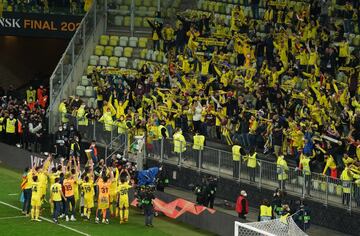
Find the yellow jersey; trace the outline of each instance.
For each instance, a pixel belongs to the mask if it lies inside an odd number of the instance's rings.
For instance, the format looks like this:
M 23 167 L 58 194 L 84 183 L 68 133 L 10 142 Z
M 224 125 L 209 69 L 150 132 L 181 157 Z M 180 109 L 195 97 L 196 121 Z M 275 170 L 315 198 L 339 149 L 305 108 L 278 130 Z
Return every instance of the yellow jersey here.
M 128 198 L 128 191 L 132 186 L 127 182 L 123 183 L 120 183 L 118 186 L 117 192 L 118 192 L 121 199 L 126 198 Z
M 76 182 L 72 179 L 65 179 L 63 183 L 63 184 L 65 191 L 65 197 L 69 197 L 74 195 L 74 182 Z
M 90 182 L 83 182 L 81 186 L 82 190 L 84 194 L 84 199 L 89 199 L 93 198 L 94 194 L 94 185 L 92 181 L 88 181 Z
M 55 184 L 51 185 L 50 191 L 51 189 L 51 196 L 53 201 L 61 201 L 62 199 L 61 195 L 62 187 L 60 183 L 53 183 Z
M 31 186 L 32 192 L 32 193 L 31 197 L 35 199 L 39 199 L 41 198 L 40 183 L 38 182 L 34 182 L 33 180 L 32 184 L 32 188 Z

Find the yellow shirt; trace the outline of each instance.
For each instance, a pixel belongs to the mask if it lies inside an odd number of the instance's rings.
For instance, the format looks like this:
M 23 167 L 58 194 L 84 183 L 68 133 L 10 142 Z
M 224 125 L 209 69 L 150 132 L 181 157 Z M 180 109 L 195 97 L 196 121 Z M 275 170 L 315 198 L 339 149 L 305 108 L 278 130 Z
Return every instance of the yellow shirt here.
M 38 182 L 32 182 L 31 189 L 32 187 L 32 193 L 31 197 L 35 199 L 39 199 L 41 198 L 40 183 Z
M 65 191 L 65 197 L 69 197 L 74 195 L 74 182 L 76 182 L 72 179 L 65 179 L 63 183 L 63 184 Z
M 128 198 L 128 191 L 132 186 L 127 182 L 123 183 L 120 183 L 118 186 L 117 190 L 118 194 L 119 192 L 120 198 Z
M 84 194 L 84 199 L 89 199 L 93 198 L 94 194 L 94 185 L 92 181 L 88 181 L 90 182 L 83 182 L 81 186 L 82 188 L 82 190 Z
M 53 201 L 61 201 L 62 199 L 61 195 L 62 187 L 60 183 L 53 183 L 55 184 L 51 185 L 51 196 Z

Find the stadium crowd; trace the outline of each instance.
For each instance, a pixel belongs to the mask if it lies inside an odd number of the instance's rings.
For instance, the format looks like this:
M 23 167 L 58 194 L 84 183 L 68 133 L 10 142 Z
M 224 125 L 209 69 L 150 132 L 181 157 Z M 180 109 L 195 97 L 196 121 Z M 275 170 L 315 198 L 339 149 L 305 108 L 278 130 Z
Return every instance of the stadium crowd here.
M 335 7 L 331 1 L 321 1 L 301 2 L 294 7 L 268 0 L 263 19 L 258 16 L 258 1 L 251 2 L 254 18 L 246 17 L 243 6 L 237 5 L 232 9 L 230 23 L 226 24 L 222 18 L 210 13 L 189 10 L 178 14 L 176 25 L 164 24 L 156 19 L 151 25 L 154 48 L 165 51 L 169 62 L 165 65 L 148 62 L 137 72 L 126 71 L 120 72 L 114 68 L 97 67 L 88 75 L 96 92 L 97 109 L 89 108 L 77 98 L 65 99 L 59 106 L 63 122 L 67 123 L 69 114 L 77 118 L 80 125 L 87 125 L 89 120 L 98 120 L 104 123 L 105 131 L 111 131 L 115 125 L 120 133 L 130 130 L 136 135 L 147 133 L 147 141 L 150 146 L 165 135 L 169 139 L 182 132 L 188 139 L 188 134 L 202 134 L 208 139 L 217 140 L 231 145 L 238 144 L 248 153 L 253 150 L 294 158 L 301 168 L 347 179 L 357 178 L 360 171 L 360 102 L 358 81 L 359 69 L 359 49 L 350 46 L 350 34 L 359 29 L 358 22 L 358 6 L 357 2 L 339 1 Z M 331 8 L 334 12 L 326 12 Z
M 26 95 L 24 99 L 17 95 L 14 89 L 10 88 L 7 92 L 1 89 L 0 100 L 0 141 L 12 145 L 16 145 L 35 152 L 40 152 L 43 141 L 43 137 L 47 134 L 46 115 L 46 111 L 48 100 L 47 90 L 42 85 L 35 89 L 31 87 L 26 91 Z

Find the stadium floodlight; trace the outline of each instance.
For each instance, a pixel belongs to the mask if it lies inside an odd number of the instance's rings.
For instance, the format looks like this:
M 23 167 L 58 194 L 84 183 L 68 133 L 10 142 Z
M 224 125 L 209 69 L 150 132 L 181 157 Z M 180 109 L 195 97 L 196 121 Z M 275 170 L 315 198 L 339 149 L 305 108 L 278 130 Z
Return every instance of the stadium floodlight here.
M 287 219 L 283 220 L 278 219 L 266 221 L 258 222 L 246 223 L 242 223 L 235 220 L 234 229 L 234 236 L 307 236 L 307 234 L 302 231 L 296 224 L 292 218 L 293 217 L 288 217 Z

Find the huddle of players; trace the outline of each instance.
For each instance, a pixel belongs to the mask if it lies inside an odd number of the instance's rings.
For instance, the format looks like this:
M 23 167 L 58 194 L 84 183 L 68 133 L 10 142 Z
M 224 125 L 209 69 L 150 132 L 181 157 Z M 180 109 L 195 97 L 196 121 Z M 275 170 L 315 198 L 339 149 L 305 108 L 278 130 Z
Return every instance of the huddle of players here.
M 95 197 L 97 197 L 97 205 L 95 222 L 99 223 L 102 217 L 102 223 L 108 224 L 110 215 L 120 216 L 120 224 L 128 221 L 129 215 L 129 206 L 128 191 L 132 186 L 130 179 L 130 175 L 127 169 L 121 169 L 121 171 L 116 167 L 107 167 L 104 165 L 100 166 L 99 171 L 95 176 L 93 164 L 91 161 L 82 173 L 80 169 L 80 163 L 71 157 L 65 166 L 62 160 L 60 165 L 48 171 L 51 161 L 50 155 L 41 166 L 34 166 L 27 174 L 25 180 L 25 188 L 31 186 L 31 220 L 40 221 L 39 217 L 41 209 L 42 203 L 46 201 L 46 194 L 47 186 L 49 186 L 51 211 L 54 223 L 59 223 L 58 219 L 65 217 L 66 221 L 76 221 L 75 215 L 76 205 L 80 201 L 81 214 L 89 221 L 92 210 L 95 206 Z M 48 177 L 50 182 L 48 185 Z

